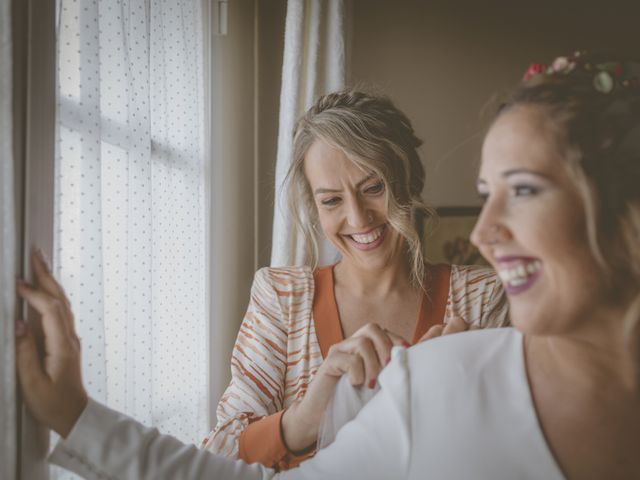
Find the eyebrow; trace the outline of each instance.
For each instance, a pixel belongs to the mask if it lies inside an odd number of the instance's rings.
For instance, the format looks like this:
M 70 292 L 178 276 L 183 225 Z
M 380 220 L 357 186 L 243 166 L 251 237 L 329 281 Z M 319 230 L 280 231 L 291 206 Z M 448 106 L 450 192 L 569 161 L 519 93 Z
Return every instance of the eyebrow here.
M 524 174 L 536 176 L 550 181 L 550 177 L 547 175 L 533 170 L 525 169 L 512 169 L 501 173 L 501 177 L 505 178 L 509 178 L 511 176 L 520 174 Z M 478 178 L 475 185 L 483 185 L 487 183 L 483 178 Z
M 333 193 L 339 192 L 342 190 L 336 189 L 318 188 L 314 190 L 314 194 Z M 364 178 L 357 183 L 356 186 L 358 188 L 368 181 L 377 176 L 374 172 L 372 172 Z
M 513 175 L 521 174 L 525 174 L 532 175 L 540 177 L 547 179 L 549 179 L 549 176 L 540 172 L 534 170 L 524 169 L 512 169 L 504 172 L 500 175 L 504 178 L 507 178 Z

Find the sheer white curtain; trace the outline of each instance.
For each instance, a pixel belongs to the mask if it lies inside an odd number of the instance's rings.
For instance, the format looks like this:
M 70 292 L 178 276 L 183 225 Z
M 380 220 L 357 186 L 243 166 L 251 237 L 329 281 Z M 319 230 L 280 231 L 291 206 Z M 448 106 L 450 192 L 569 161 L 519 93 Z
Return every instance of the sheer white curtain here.
M 15 179 L 13 170 L 12 115 L 12 70 L 10 10 L 10 0 L 0 0 L 0 69 L 3 73 L 0 77 L 0 409 L 0 478 L 15 478 L 16 456 L 16 415 L 14 344 L 14 326 L 16 257 L 13 186 Z
M 273 230 L 271 266 L 302 264 L 304 257 L 304 242 L 297 234 L 286 205 L 286 191 L 282 184 L 292 160 L 292 147 L 293 129 L 297 118 L 311 106 L 320 95 L 343 88 L 346 82 L 348 61 L 348 37 L 350 0 L 288 0 L 285 30 L 285 40 L 280 107 L 278 146 L 276 170 L 276 195 Z M 319 263 L 323 265 L 337 260 L 337 251 L 319 234 Z
M 202 14 L 199 0 L 60 0 L 58 34 L 58 123 L 56 234 L 55 266 L 73 306 L 83 347 L 83 372 L 91 396 L 187 442 L 199 443 L 208 430 L 208 327 L 206 301 L 205 191 Z

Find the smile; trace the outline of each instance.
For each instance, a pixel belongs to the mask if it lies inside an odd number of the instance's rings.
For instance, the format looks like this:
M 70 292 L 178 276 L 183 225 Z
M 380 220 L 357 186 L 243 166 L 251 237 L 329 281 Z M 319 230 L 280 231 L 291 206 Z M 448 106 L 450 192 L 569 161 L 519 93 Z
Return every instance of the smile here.
M 523 258 L 513 259 L 498 261 L 502 265 L 497 272 L 502 281 L 507 293 L 513 295 L 524 292 L 532 286 L 539 276 L 542 264 L 538 259 L 527 259 Z
M 352 245 L 360 250 L 371 250 L 376 248 L 383 242 L 385 235 L 384 236 L 386 224 L 364 233 L 345 235 Z

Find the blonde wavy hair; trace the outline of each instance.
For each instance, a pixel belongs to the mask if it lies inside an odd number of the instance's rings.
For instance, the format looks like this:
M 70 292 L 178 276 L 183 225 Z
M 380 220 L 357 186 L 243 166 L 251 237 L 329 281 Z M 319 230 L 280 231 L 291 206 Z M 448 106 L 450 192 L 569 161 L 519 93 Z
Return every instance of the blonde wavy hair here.
M 563 165 L 568 171 L 582 198 L 586 221 L 587 239 L 593 256 L 602 276 L 609 300 L 628 306 L 624 318 L 626 339 L 640 338 L 640 88 L 619 86 L 606 94 L 594 88 L 595 66 L 609 64 L 634 65 L 640 73 L 640 64 L 610 54 L 581 54 L 575 70 L 568 73 L 536 75 L 521 84 L 501 107 L 500 113 L 519 105 L 531 105 L 545 109 L 555 134 L 555 140 L 564 160 Z
M 293 160 L 284 181 L 287 192 L 288 208 L 293 215 L 295 226 L 304 238 L 306 258 L 305 263 L 314 269 L 318 264 L 318 247 L 315 234 L 318 215 L 312 192 L 304 172 L 305 155 L 315 140 L 320 140 L 342 151 L 355 165 L 368 172 L 373 172 L 384 180 L 389 224 L 404 238 L 412 272 L 412 280 L 416 285 L 423 286 L 425 271 L 425 261 L 423 255 L 423 226 L 426 219 L 435 216 L 434 212 L 424 204 L 421 195 L 425 180 L 425 172 L 417 151 L 422 141 L 416 137 L 410 121 L 386 96 L 350 89 L 324 95 L 299 119 L 295 127 L 293 143 Z

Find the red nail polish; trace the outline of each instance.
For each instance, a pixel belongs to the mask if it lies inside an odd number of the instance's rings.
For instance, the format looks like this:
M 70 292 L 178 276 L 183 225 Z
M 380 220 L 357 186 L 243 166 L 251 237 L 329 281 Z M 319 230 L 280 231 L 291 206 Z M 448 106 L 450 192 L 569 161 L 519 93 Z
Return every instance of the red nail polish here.
M 373 380 L 370 380 L 368 385 L 369 389 L 371 389 L 375 388 L 376 383 L 376 379 L 371 379 Z
M 405 341 L 404 340 L 403 345 L 405 348 L 409 348 L 411 345 L 411 344 Z

